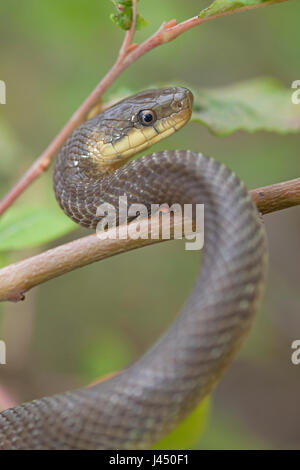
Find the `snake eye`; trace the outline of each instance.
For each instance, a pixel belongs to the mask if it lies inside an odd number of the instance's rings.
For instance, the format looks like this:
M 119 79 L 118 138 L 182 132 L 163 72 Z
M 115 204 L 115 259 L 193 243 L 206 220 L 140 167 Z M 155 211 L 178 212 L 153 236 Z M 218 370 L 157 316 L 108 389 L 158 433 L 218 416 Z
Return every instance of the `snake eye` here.
M 156 115 L 154 111 L 150 110 L 143 110 L 139 112 L 138 117 L 140 123 L 145 126 L 149 126 L 153 124 L 156 120 Z

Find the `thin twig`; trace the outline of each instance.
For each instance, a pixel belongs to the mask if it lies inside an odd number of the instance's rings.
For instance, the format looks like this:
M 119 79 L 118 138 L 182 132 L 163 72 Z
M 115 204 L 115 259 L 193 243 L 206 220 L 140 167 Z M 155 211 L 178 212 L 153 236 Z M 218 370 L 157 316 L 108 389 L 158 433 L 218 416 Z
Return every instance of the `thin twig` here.
M 104 93 L 125 69 L 124 64 L 124 59 L 126 56 L 126 51 L 129 46 L 128 41 L 133 38 L 135 30 L 135 23 L 137 11 L 137 0 L 134 0 L 133 7 L 133 16 L 134 20 L 129 31 L 126 32 L 123 43 L 121 47 L 122 55 L 118 57 L 115 63 L 110 70 L 78 109 L 59 133 L 39 157 L 11 190 L 4 196 L 0 203 L 0 216 L 4 213 L 32 182 L 42 174 L 49 166 L 54 156 L 62 146 L 74 129 L 80 125 L 91 110 L 99 101 Z
M 201 17 L 197 16 L 184 21 L 177 25 L 171 25 L 164 33 L 164 39 L 163 43 L 169 42 L 174 39 L 181 34 L 205 22 L 219 18 L 230 15 L 234 13 L 238 13 L 247 11 L 259 8 L 263 6 L 276 4 L 288 1 L 289 0 L 270 0 L 270 2 L 266 3 L 252 5 L 246 6 L 241 7 L 234 10 L 230 10 L 219 13 L 218 14 L 205 17 Z
M 45 150 L 16 184 L 4 197 L 0 203 L 0 216 L 4 213 L 32 182 L 48 168 L 55 155 L 75 128 L 83 122 L 85 118 L 91 110 L 100 100 L 104 93 L 127 68 L 145 54 L 153 49 L 174 39 L 180 35 L 196 26 L 219 17 L 228 15 L 264 6 L 283 2 L 289 0 L 277 0 L 255 5 L 242 7 L 238 9 L 202 18 L 196 17 L 187 20 L 181 23 L 177 24 L 176 19 L 162 25 L 156 33 L 140 45 L 136 45 L 132 43 L 135 31 L 135 26 L 137 11 L 137 0 L 133 0 L 133 18 L 131 29 L 126 33 L 125 38 L 118 57 L 114 65 L 84 102 L 73 115 L 68 122 Z
M 0 300 L 7 300 L 18 301 L 24 299 L 24 293 L 35 286 L 78 268 L 111 256 L 131 250 L 163 241 L 162 238 L 154 239 L 150 236 L 135 240 L 127 236 L 127 225 L 118 227 L 117 236 L 110 238 L 110 231 L 106 232 L 107 238 L 101 241 L 96 234 L 90 235 L 62 245 L 32 257 L 6 267 L 0 270 Z M 300 178 L 252 190 L 251 194 L 260 212 L 265 214 L 300 204 Z M 147 218 L 139 224 L 139 234 L 150 234 L 150 229 Z M 182 218 L 173 218 L 171 228 L 182 226 Z M 162 229 L 163 225 L 156 221 L 156 225 L 152 222 L 152 229 Z
M 119 55 L 118 60 L 122 61 L 127 54 L 130 47 L 133 43 L 133 40 L 136 29 L 137 12 L 138 6 L 137 7 L 138 0 L 133 0 L 132 7 L 132 21 L 130 29 L 126 32 L 125 36 Z

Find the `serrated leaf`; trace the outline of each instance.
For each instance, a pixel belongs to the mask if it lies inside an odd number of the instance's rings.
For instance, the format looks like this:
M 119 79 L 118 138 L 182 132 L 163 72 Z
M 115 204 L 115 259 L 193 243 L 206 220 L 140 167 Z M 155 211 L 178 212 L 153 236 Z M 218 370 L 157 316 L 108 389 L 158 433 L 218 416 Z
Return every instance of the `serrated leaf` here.
M 206 397 L 201 403 L 178 427 L 152 448 L 155 450 L 184 450 L 193 449 L 206 427 L 210 411 L 210 397 Z
M 70 232 L 78 226 L 73 222 L 58 208 L 31 207 L 25 206 L 23 207 L 13 207 L 2 216 L 0 222 L 0 251 L 4 251 L 16 249 L 20 249 L 37 246 L 54 240 Z
M 274 132 L 282 134 L 295 133 L 300 131 L 300 105 L 296 105 L 292 103 L 292 94 L 293 90 L 284 86 L 276 80 L 271 78 L 259 78 L 234 84 L 229 86 L 211 89 L 205 89 L 194 92 L 195 96 L 194 112 L 191 121 L 203 123 L 210 131 L 216 135 L 228 135 L 240 130 L 250 132 L 265 131 Z
M 204 18 L 217 15 L 238 9 L 244 7 L 251 7 L 262 4 L 267 4 L 278 3 L 278 0 L 215 0 L 210 6 L 201 11 L 198 17 L 200 18 Z

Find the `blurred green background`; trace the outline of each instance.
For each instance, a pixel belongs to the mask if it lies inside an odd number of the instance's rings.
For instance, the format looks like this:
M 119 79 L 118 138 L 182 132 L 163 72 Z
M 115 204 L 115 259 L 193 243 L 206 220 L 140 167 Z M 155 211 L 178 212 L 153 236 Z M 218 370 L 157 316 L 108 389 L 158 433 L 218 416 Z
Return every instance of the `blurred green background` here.
M 188 295 L 198 271 L 199 255 L 185 250 L 180 241 L 166 243 L 116 257 L 84 268 L 49 282 L 30 292 L 23 303 L 0 305 L 0 338 L 7 343 L 7 366 L 1 366 L 1 385 L 13 401 L 19 402 L 85 385 L 104 374 L 119 370 L 141 355 L 170 323 Z M 0 107 L 0 168 L 1 196 L 5 193 L 56 134 L 113 63 L 124 33 L 110 21 L 109 14 L 114 10 L 110 0 L 11 0 L 0 4 L 0 77 L 7 85 L 7 104 Z M 267 293 L 256 322 L 242 351 L 213 395 L 209 421 L 203 434 L 198 436 L 194 447 L 201 449 L 253 449 L 300 448 L 299 394 L 300 390 L 300 367 L 291 364 L 291 342 L 300 338 L 299 279 L 300 256 L 299 251 L 300 216 L 299 207 L 265 217 L 270 249 L 270 263 Z M 173 83 L 185 81 L 195 88 L 221 86 L 237 81 L 266 75 L 278 78 L 288 87 L 300 76 L 299 31 L 300 3 L 296 0 L 221 19 L 204 24 L 145 56 L 122 75 L 113 86 L 109 94 L 125 88 L 136 92 L 160 81 Z M 237 133 L 230 137 L 217 138 L 194 122 L 167 140 L 155 146 L 152 150 L 186 148 L 211 155 L 234 169 L 250 188 L 299 177 L 299 135 L 282 136 L 264 133 Z M 210 2 L 197 0 L 140 1 L 140 9 L 150 25 L 136 35 L 138 42 L 156 30 L 163 20 L 183 20 L 196 14 Z M 18 204 L 42 203 L 46 208 L 56 207 L 52 189 L 52 168 L 23 195 Z M 5 264 L 37 253 L 36 249 L 2 254 L 1 262 Z M 59 243 L 88 234 L 79 228 Z

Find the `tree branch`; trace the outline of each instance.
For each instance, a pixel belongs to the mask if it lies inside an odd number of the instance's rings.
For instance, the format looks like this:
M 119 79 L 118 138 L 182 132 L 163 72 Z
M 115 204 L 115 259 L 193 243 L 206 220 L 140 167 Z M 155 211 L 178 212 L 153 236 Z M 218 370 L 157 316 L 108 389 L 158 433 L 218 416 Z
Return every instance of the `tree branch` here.
M 300 205 L 300 178 L 292 180 L 263 187 L 255 189 L 251 191 L 251 195 L 259 210 L 262 214 L 266 214 L 288 208 L 293 206 Z
M 107 231 L 107 239 L 101 241 L 97 234 L 86 236 L 71 242 L 54 248 L 42 253 L 19 262 L 15 263 L 0 270 L 0 300 L 5 300 L 18 301 L 24 299 L 24 293 L 33 287 L 46 281 L 71 271 L 99 260 L 107 258 L 120 253 L 162 241 L 161 239 L 143 238 L 135 240 L 127 237 L 127 224 L 117 228 L 117 237 L 113 231 L 114 238 L 109 238 L 111 232 Z M 138 224 L 140 233 L 150 233 L 148 225 L 148 218 Z M 181 219 L 177 224 L 182 224 Z
M 132 224 L 139 225 L 139 233 L 148 235 L 148 238 L 142 238 L 135 240 L 127 236 L 127 224 L 117 228 L 117 235 L 109 239 L 110 231 L 106 232 L 107 237 L 104 241 L 99 239 L 97 234 L 90 235 L 62 245 L 32 257 L 6 267 L 0 270 L 0 300 L 20 301 L 24 299 L 24 293 L 35 286 L 78 268 L 111 256 L 141 247 L 164 241 L 161 236 L 158 240 L 150 237 L 151 230 L 162 230 L 164 222 L 163 213 L 161 225 L 159 219 L 153 220 L 151 228 L 147 218 L 140 222 L 132 222 Z M 280 210 L 300 204 L 300 178 L 268 186 L 250 191 L 252 197 L 259 211 L 264 214 Z M 178 216 L 171 219 L 171 231 L 182 225 L 182 219 Z
M 16 184 L 4 197 L 0 202 L 0 216 L 4 213 L 32 182 L 42 174 L 49 166 L 55 155 L 67 139 L 74 129 L 80 125 L 94 106 L 99 102 L 104 93 L 127 68 L 141 57 L 153 49 L 159 46 L 169 42 L 194 27 L 217 18 L 271 4 L 281 3 L 289 0 L 271 0 L 268 2 L 251 6 L 247 6 L 237 9 L 201 18 L 197 16 L 178 24 L 176 20 L 171 21 L 163 24 L 156 33 L 140 45 L 133 44 L 133 40 L 137 14 L 137 6 L 138 0 L 133 0 L 133 18 L 130 30 L 126 32 L 125 38 L 118 57 L 115 63 L 110 70 L 78 109 L 59 133 L 40 156 Z

